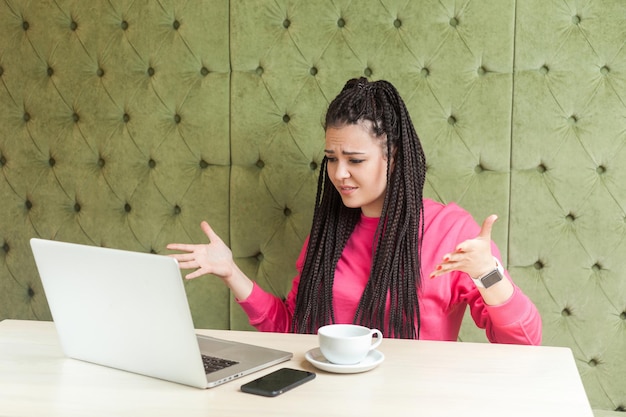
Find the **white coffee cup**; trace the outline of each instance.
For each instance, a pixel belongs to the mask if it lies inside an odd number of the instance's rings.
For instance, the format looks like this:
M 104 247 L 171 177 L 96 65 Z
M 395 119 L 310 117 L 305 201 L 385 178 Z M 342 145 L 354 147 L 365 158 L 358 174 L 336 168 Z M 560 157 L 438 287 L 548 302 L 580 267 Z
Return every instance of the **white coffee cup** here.
M 322 354 L 329 362 L 341 365 L 347 365 L 358 364 L 366 358 L 369 352 L 377 347 L 381 344 L 383 337 L 382 333 L 377 329 L 371 329 L 363 326 L 350 324 L 331 324 L 319 328 L 318 333 L 319 347 Z M 372 341 L 374 335 L 378 335 L 373 344 Z

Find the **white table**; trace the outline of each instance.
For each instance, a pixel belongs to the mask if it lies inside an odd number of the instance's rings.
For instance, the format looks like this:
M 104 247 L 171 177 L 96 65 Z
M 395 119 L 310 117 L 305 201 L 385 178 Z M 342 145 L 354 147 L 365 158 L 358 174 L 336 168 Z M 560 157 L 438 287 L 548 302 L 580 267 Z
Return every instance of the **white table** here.
M 517 416 L 568 416 L 589 417 L 593 416 L 570 350 L 566 348 L 399 340 L 385 339 L 379 350 L 385 354 L 385 361 L 372 371 L 356 374 L 335 374 L 317 370 L 305 360 L 304 353 L 317 345 L 316 336 L 198 329 L 198 333 L 267 346 L 294 352 L 292 360 L 212 389 L 202 390 L 65 358 L 61 350 L 53 322 L 6 320 L 0 323 L 0 416 L 203 416 L 382 416 L 482 416 L 512 417 Z M 267 398 L 239 392 L 241 384 L 284 366 L 317 371 L 316 379 L 275 398 Z

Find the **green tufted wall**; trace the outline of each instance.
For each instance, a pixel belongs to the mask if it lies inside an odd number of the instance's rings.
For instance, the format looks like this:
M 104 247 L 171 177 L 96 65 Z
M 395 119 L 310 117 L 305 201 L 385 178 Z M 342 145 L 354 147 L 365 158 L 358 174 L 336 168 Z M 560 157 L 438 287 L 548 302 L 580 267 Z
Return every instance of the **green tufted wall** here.
M 544 344 L 572 347 L 589 399 L 598 416 L 626 410 L 626 45 L 626 1 L 620 0 L 492 0 L 338 1 L 98 0 L 7 0 L 0 3 L 0 318 L 51 319 L 27 242 L 34 236 L 162 254 L 167 242 L 202 242 L 199 222 L 206 218 L 229 245 L 242 268 L 265 288 L 284 296 L 295 272 L 293 263 L 308 232 L 323 146 L 322 113 L 348 78 L 361 76 L 392 81 L 403 94 L 428 155 L 427 195 L 443 202 L 457 201 L 480 221 L 492 211 L 501 216 L 493 233 L 513 277 L 538 305 L 544 321 Z M 222 284 L 209 278 L 185 282 L 197 327 L 249 329 L 246 318 Z M 484 341 L 482 334 L 469 323 L 462 329 L 461 340 Z

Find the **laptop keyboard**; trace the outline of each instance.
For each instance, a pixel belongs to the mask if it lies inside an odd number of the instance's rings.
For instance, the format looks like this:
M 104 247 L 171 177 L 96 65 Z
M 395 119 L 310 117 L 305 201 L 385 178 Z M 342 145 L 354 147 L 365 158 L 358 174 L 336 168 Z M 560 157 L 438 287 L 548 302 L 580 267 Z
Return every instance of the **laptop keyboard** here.
M 210 356 L 202 354 L 202 358 L 206 374 L 220 370 L 236 364 L 238 364 L 238 362 L 220 358 Z

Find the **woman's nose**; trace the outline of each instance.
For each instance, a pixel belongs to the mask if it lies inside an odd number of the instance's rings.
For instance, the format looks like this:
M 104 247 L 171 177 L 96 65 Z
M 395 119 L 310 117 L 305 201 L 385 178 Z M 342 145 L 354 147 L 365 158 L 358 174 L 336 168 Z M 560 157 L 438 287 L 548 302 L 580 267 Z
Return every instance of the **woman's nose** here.
M 343 179 L 348 178 L 350 177 L 350 173 L 347 164 L 346 164 L 342 162 L 338 162 L 336 166 L 335 177 L 338 179 Z

